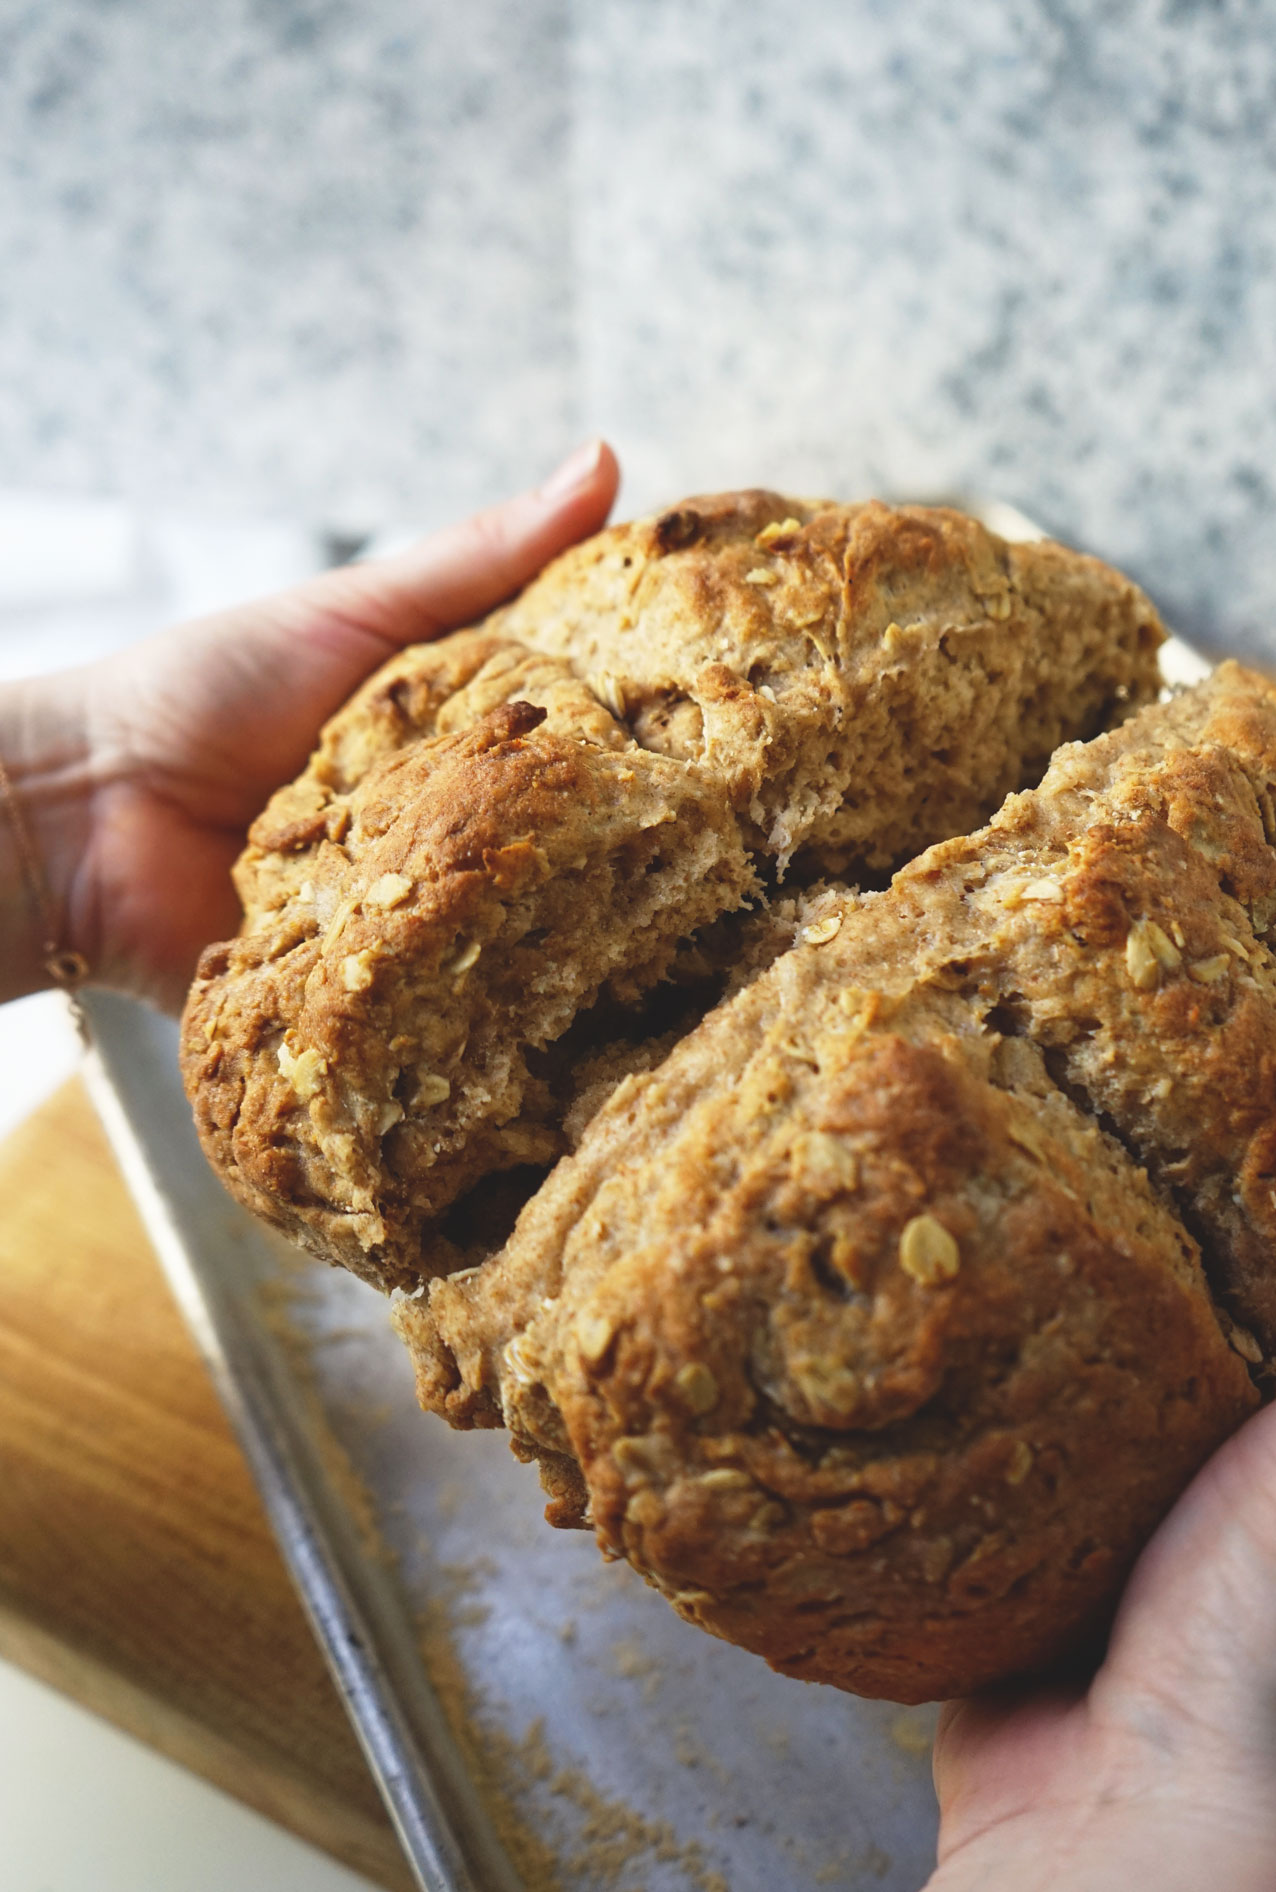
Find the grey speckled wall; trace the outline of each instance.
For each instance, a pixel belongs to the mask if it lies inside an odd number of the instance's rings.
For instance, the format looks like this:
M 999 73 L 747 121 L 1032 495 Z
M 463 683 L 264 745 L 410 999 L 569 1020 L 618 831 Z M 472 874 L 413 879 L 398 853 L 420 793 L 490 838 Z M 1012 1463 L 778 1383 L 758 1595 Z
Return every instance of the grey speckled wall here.
M 573 433 L 571 246 L 565 175 L 568 117 L 563 6 L 513 0 L 0 0 L 0 481 L 237 507 L 258 505 L 361 526 L 413 509 L 442 515 L 470 505 L 565 447 Z
M 808 491 L 998 492 L 1135 570 L 1183 626 L 1219 643 L 1276 649 L 1276 25 L 1265 0 L 974 0 L 961 8 L 936 0 L 467 0 L 186 0 L 0 0 L 0 481 L 304 513 L 339 524 L 450 513 L 534 473 L 582 429 L 607 428 L 626 456 L 631 507 L 703 486 L 759 479 Z

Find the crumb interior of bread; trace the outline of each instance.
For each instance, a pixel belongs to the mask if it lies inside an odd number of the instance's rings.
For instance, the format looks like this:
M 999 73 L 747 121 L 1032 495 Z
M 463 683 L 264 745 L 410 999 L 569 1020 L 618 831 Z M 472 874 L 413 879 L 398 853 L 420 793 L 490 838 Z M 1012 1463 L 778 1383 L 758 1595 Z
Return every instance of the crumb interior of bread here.
M 405 1114 L 386 1137 L 386 1154 L 395 1175 L 424 1174 L 421 1211 L 440 1208 L 488 1171 L 553 1159 L 563 1148 L 563 1093 L 553 1080 L 563 1060 L 553 1049 L 582 1014 L 597 1006 L 630 1015 L 675 959 L 690 914 L 710 920 L 740 895 L 739 879 L 711 833 L 678 836 L 676 847 L 663 843 L 669 829 L 652 829 L 486 916 L 483 948 L 470 969 L 450 981 L 426 970 L 418 981 L 407 967 L 386 1029 L 405 1049 L 390 1092 Z M 431 1101 L 442 1083 L 448 1092 Z

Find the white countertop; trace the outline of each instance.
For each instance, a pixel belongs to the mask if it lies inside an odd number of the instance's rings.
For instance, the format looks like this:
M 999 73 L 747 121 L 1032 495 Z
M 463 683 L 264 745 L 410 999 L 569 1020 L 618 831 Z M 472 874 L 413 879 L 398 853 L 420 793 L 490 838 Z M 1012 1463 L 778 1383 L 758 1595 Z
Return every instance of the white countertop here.
M 374 1892 L 371 1883 L 11 1666 L 0 1662 L 0 1831 L 3 1835 L 3 1892 Z

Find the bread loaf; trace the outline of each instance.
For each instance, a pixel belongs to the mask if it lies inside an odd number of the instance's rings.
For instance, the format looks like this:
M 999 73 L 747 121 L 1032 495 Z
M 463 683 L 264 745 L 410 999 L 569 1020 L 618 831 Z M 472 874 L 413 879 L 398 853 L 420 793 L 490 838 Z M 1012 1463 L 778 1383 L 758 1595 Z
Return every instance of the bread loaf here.
M 183 1064 L 207 1152 L 238 1196 L 319 1254 L 392 1289 L 424 1405 L 459 1426 L 507 1426 L 517 1454 L 538 1461 L 556 1524 L 591 1527 L 696 1622 L 801 1677 L 906 1701 L 959 1693 L 1056 1661 L 1099 1628 L 1131 1560 L 1198 1465 L 1260 1400 L 1276 1349 L 1276 981 L 1276 690 L 1237 667 L 1157 704 L 1157 617 L 1138 589 L 1097 563 L 1049 544 L 1010 546 L 948 510 L 816 505 L 750 492 L 694 502 L 578 546 L 486 623 L 395 657 L 328 726 L 304 776 L 273 798 L 237 868 L 243 932 L 204 955 L 183 1023 Z

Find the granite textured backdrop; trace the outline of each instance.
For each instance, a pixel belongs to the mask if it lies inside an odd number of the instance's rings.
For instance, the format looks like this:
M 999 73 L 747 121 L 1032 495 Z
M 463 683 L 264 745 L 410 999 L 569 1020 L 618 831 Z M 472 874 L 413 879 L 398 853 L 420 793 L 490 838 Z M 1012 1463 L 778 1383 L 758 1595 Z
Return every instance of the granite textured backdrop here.
M 840 493 L 994 491 L 1134 570 L 1184 629 L 1216 644 L 1276 651 L 1276 33 L 1261 0 L 785 0 L 375 0 L 0 0 L 0 483 L 233 510 L 265 509 L 348 530 L 453 513 L 534 475 L 584 430 L 608 430 L 627 460 L 626 506 L 641 507 L 698 487 L 755 481 Z

